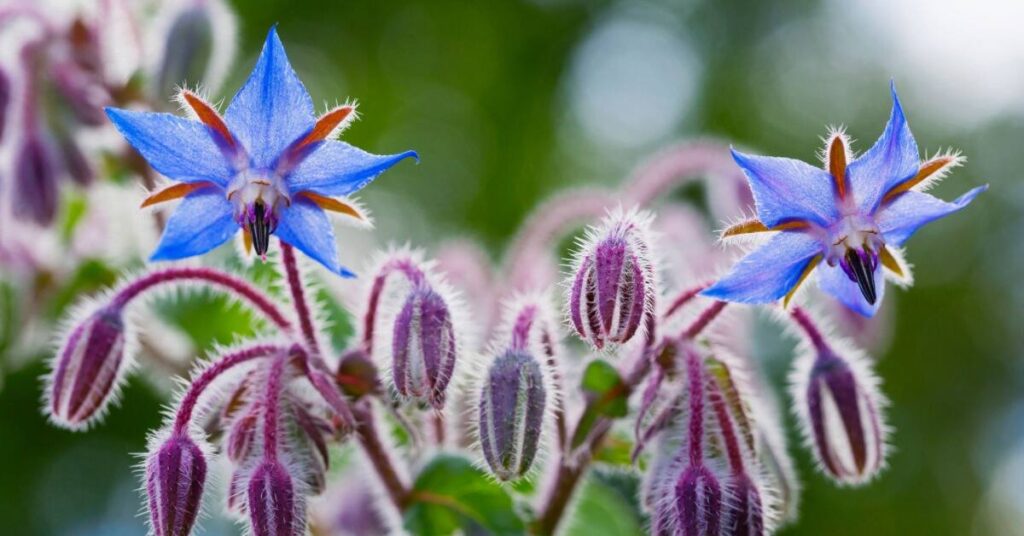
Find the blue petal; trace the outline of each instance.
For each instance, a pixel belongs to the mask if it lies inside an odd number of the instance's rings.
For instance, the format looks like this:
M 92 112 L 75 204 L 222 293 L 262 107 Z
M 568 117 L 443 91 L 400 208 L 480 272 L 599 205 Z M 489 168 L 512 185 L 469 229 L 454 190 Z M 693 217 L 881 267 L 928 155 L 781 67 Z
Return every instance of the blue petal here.
M 307 190 L 323 195 L 332 196 L 347 195 L 359 190 L 371 182 L 380 174 L 408 156 L 418 160 L 418 156 L 413 150 L 393 155 L 373 155 L 341 141 L 326 140 L 294 170 L 288 178 L 287 182 L 292 193 Z
M 225 112 L 225 120 L 230 129 L 248 151 L 254 166 L 258 168 L 268 168 L 288 145 L 313 127 L 315 120 L 313 102 L 304 86 L 288 62 L 284 48 L 273 27 L 267 37 L 261 54 L 249 78 L 233 99 Z
M 833 182 L 828 172 L 795 159 L 747 155 L 733 150 L 732 155 L 747 177 L 754 196 L 758 218 L 767 226 L 771 227 L 788 220 L 809 220 L 826 227 L 838 217 L 835 200 Z
M 806 233 L 795 231 L 784 231 L 775 236 L 768 242 L 740 260 L 727 275 L 702 292 L 702 295 L 722 300 L 749 303 L 769 303 L 782 298 L 799 280 L 809 260 L 815 255 L 821 252 L 823 247 L 819 241 Z
M 878 309 L 884 297 L 885 281 L 881 265 L 877 266 L 874 273 L 874 282 L 877 295 L 874 305 L 868 303 L 864 297 L 857 283 L 849 278 L 840 266 L 829 266 L 825 264 L 818 268 L 818 281 L 821 289 L 835 297 L 852 310 L 866 317 L 872 317 Z
M 207 127 L 199 122 L 164 113 L 130 111 L 109 107 L 105 109 L 108 117 L 123 136 L 147 161 L 156 171 L 172 179 L 183 182 L 210 181 L 222 187 L 226 186 L 231 173 L 223 154 L 214 141 Z
M 327 269 L 344 277 L 354 277 L 353 273 L 339 264 L 333 228 L 326 213 L 315 204 L 302 198 L 294 199 L 291 206 L 282 211 L 281 220 L 276 228 L 275 233 L 280 239 L 298 249 L 327 268 Z
M 230 238 L 240 229 L 233 217 L 232 207 L 223 190 L 211 187 L 197 191 L 185 197 L 168 220 L 161 241 L 156 250 L 150 257 L 151 261 L 179 259 L 203 254 L 222 244 Z
M 893 106 L 890 119 L 882 135 L 870 149 L 850 164 L 848 171 L 850 187 L 859 208 L 865 213 L 871 213 L 877 208 L 882 198 L 891 188 L 915 175 L 920 167 L 918 147 L 907 122 L 893 84 L 891 88 L 893 100 Z
M 951 203 L 939 199 L 929 194 L 915 191 L 908 191 L 902 194 L 893 201 L 880 209 L 875 220 L 887 243 L 901 246 L 920 227 L 937 219 L 958 211 L 966 206 L 980 193 L 986 190 L 989 186 L 985 185 L 972 189 Z

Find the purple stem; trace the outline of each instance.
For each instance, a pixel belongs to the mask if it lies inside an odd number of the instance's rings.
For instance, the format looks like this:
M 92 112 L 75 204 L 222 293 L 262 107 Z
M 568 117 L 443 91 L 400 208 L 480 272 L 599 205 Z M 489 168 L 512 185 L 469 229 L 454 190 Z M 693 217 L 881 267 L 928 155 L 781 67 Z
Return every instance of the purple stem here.
M 276 356 L 268 373 L 264 398 L 262 403 L 264 423 L 263 432 L 264 450 L 264 458 L 268 460 L 277 460 L 277 454 L 279 424 L 278 419 L 280 394 L 283 386 L 285 369 L 290 353 L 282 352 Z
M 717 301 L 703 311 L 700 315 L 682 334 L 684 338 L 692 340 L 702 332 L 721 312 L 727 304 L 727 302 L 721 301 Z
M 319 356 L 320 351 L 312 318 L 312 314 L 307 301 L 293 247 L 285 242 L 280 240 L 282 255 L 282 263 L 294 306 L 299 320 L 300 328 L 312 354 Z
M 704 378 L 703 368 L 697 353 L 691 349 L 686 349 L 687 373 L 690 392 L 688 399 L 690 405 L 689 410 L 689 453 L 690 465 L 696 467 L 703 464 Z
M 196 379 L 192 381 L 187 392 L 181 401 L 177 411 L 173 427 L 175 434 L 181 434 L 185 432 L 190 421 L 199 398 L 203 391 L 219 376 L 228 370 L 238 365 L 249 361 L 253 359 L 262 358 L 274 353 L 285 351 L 280 345 L 263 344 L 246 348 L 224 355 L 204 369 Z
M 744 464 L 741 450 L 733 424 L 731 416 L 726 405 L 724 397 L 718 385 L 714 379 L 709 378 L 708 385 L 709 400 L 716 415 L 725 446 L 731 471 L 737 475 L 745 473 Z
M 292 328 L 290 323 L 276 306 L 263 295 L 261 291 L 244 280 L 217 270 L 209 268 L 167 268 L 151 272 L 137 279 L 119 291 L 112 299 L 111 306 L 117 308 L 122 307 L 142 293 L 157 285 L 177 281 L 187 280 L 202 281 L 227 290 L 246 301 L 265 316 L 269 320 L 283 331 L 290 332 Z
M 686 289 L 679 293 L 675 299 L 670 304 L 668 308 L 663 314 L 663 318 L 667 319 L 672 316 L 688 303 L 696 297 L 706 288 L 711 284 L 709 282 L 690 288 Z
M 794 306 L 791 310 L 791 316 L 804 331 L 815 348 L 819 350 L 819 354 L 828 353 L 828 346 L 821 332 L 804 309 L 798 306 Z
M 372 284 L 366 313 L 364 318 L 363 345 L 368 355 L 372 355 L 373 338 L 376 319 L 380 300 L 387 278 L 396 271 L 404 275 L 410 283 L 414 286 L 425 282 L 425 275 L 412 259 L 407 257 L 393 259 L 386 263 L 378 273 Z
M 356 430 L 359 441 L 393 503 L 400 513 L 404 510 L 408 502 L 409 491 L 394 468 L 394 464 L 376 429 L 372 408 L 367 400 L 352 407 L 356 420 Z

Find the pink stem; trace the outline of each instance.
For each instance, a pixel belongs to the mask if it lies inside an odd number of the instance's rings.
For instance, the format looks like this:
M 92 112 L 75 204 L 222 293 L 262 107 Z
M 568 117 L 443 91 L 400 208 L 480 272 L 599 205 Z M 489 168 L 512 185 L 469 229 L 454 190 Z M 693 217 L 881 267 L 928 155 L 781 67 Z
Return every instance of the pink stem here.
M 278 420 L 280 396 L 284 381 L 285 367 L 288 361 L 289 354 L 282 352 L 275 359 L 268 373 L 263 403 L 263 410 L 264 426 L 263 430 L 264 450 L 264 459 L 273 460 L 277 458 L 279 424 Z
M 709 283 L 703 283 L 698 286 L 686 289 L 679 293 L 676 298 L 672 301 L 667 310 L 663 313 L 663 318 L 667 319 L 672 316 L 677 312 L 685 305 L 691 301 L 696 297 L 706 288 L 711 284 Z
M 280 352 L 285 349 L 277 345 L 265 344 L 246 348 L 224 355 L 204 369 L 196 379 L 192 381 L 187 392 L 180 402 L 173 427 L 175 434 L 180 434 L 185 432 L 190 421 L 199 398 L 205 389 L 219 376 L 231 368 L 254 359 L 265 357 L 276 352 Z
M 727 145 L 713 140 L 697 140 L 683 143 L 660 152 L 641 165 L 626 182 L 623 187 L 625 203 L 643 206 L 649 204 L 661 196 L 687 183 L 710 175 L 730 173 L 734 174 L 738 172 Z
M 704 377 L 703 368 L 698 355 L 691 349 L 686 349 L 687 373 L 690 392 L 688 399 L 690 404 L 689 411 L 689 456 L 691 465 L 696 466 L 703 464 L 703 443 L 704 393 L 703 389 L 704 383 Z
M 376 276 L 372 284 L 366 313 L 364 317 L 363 345 L 368 355 L 372 355 L 373 338 L 377 314 L 382 293 L 388 277 L 396 271 L 404 275 L 412 285 L 418 285 L 425 281 L 425 275 L 411 258 L 404 257 L 390 260 L 381 269 Z
M 312 316 L 306 297 L 293 247 L 285 242 L 280 240 L 282 255 L 282 263 L 294 306 L 299 320 L 300 328 L 312 354 L 320 355 L 320 351 Z
M 693 339 L 697 336 L 718 316 L 728 303 L 723 301 L 717 301 L 703 311 L 700 315 L 683 333 L 683 337 L 687 339 Z
M 709 379 L 708 383 L 709 395 L 709 399 L 715 412 L 726 448 L 729 463 L 731 471 L 735 474 L 742 474 L 745 472 L 741 449 L 736 435 L 731 416 L 726 406 L 724 398 L 718 385 L 713 379 Z
M 137 279 L 119 291 L 111 301 L 111 306 L 117 308 L 122 307 L 142 293 L 157 285 L 171 282 L 189 280 L 205 282 L 230 291 L 236 296 L 245 300 L 275 325 L 284 331 L 290 332 L 292 328 L 290 323 L 276 306 L 263 295 L 261 291 L 244 280 L 214 269 L 206 268 L 168 268 L 151 272 Z

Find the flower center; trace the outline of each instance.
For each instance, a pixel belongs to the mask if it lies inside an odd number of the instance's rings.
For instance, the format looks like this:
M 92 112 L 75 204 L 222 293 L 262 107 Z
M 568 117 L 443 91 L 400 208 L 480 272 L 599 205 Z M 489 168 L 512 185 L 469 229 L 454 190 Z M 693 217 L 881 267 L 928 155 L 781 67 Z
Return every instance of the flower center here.
M 266 174 L 255 174 L 247 170 L 236 175 L 228 189 L 227 196 L 234 206 L 235 221 L 251 236 L 253 248 L 258 255 L 264 256 L 269 248 L 269 240 L 279 221 L 281 208 L 290 205 L 290 199 L 280 180 L 272 175 L 268 178 Z
M 854 215 L 843 218 L 830 230 L 831 245 L 827 253 L 826 261 L 831 266 L 839 265 L 850 280 L 857 284 L 862 294 L 869 304 L 874 304 L 877 298 L 874 273 L 879 263 L 879 254 L 885 244 L 877 227 L 870 219 Z

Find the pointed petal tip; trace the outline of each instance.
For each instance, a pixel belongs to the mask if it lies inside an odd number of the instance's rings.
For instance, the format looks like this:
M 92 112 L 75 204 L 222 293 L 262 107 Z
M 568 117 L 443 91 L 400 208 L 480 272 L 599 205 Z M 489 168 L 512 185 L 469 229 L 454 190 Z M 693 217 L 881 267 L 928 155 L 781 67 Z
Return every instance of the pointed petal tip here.
M 408 150 L 399 154 L 398 161 L 410 157 L 414 159 L 417 164 L 421 163 L 420 162 L 420 158 L 418 154 L 415 150 Z
M 344 278 L 351 279 L 357 278 L 357 274 L 346 268 L 341 266 L 337 272 L 340 276 Z

